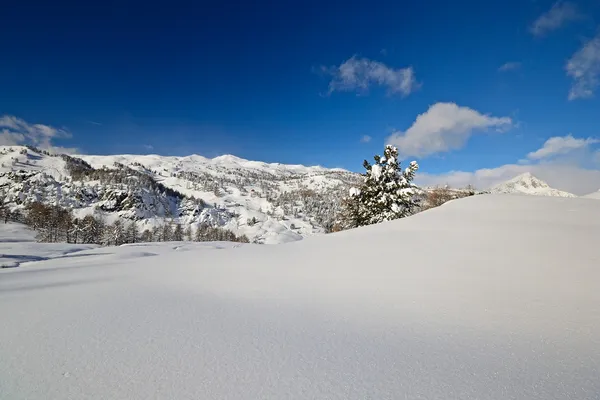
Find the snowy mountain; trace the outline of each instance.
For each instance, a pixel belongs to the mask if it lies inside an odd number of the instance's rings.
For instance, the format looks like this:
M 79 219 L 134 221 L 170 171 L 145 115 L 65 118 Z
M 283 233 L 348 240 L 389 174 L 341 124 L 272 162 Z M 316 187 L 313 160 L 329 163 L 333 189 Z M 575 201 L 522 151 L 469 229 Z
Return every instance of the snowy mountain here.
M 552 188 L 545 182 L 535 177 L 531 173 L 527 172 L 517 176 L 505 182 L 495 186 L 490 189 L 490 193 L 519 194 L 523 194 L 541 196 L 564 197 L 578 197 L 573 194 Z
M 600 202 L 576 198 L 486 195 L 468 197 L 408 218 L 277 246 L 207 243 L 149 243 L 58 253 L 50 258 L 46 244 L 23 242 L 16 255 L 31 260 L 17 268 L 0 269 L 0 390 L 2 399 L 250 399 L 466 399 L 597 400 L 600 392 L 600 302 L 597 234 L 600 230 Z
M 104 156 L 82 155 L 53 155 L 32 147 L 5 146 L 0 148 L 0 194 L 11 209 L 22 209 L 28 202 L 39 201 L 48 204 L 55 204 L 71 209 L 78 218 L 91 213 L 101 213 L 109 222 L 117 217 L 137 221 L 141 229 L 148 229 L 168 221 L 194 226 L 201 224 L 226 228 L 239 235 L 245 235 L 257 243 L 278 243 L 298 240 L 306 236 L 331 231 L 343 196 L 347 194 L 349 187 L 359 181 L 360 175 L 343 170 L 295 165 L 273 164 L 245 160 L 228 154 L 211 159 L 196 155 L 184 157 L 169 157 L 154 155 L 126 155 Z
M 582 198 L 596 199 L 600 199 L 600 190 L 586 195 L 581 197 L 584 197 Z

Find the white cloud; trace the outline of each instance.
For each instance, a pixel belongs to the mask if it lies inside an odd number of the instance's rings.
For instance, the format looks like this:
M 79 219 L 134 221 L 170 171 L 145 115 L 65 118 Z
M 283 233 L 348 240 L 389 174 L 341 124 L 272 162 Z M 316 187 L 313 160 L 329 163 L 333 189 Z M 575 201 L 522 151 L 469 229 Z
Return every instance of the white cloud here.
M 575 158 L 570 159 L 566 158 L 560 159 L 550 157 L 561 155 L 565 155 L 569 153 L 588 148 L 590 144 L 600 142 L 595 139 L 578 139 L 569 135 L 564 137 L 556 137 L 548 139 L 541 148 L 528 154 L 528 160 L 520 160 L 515 164 L 508 164 L 493 168 L 480 169 L 473 172 L 459 171 L 452 171 L 442 174 L 432 174 L 422 173 L 418 175 L 417 184 L 428 185 L 448 184 L 454 187 L 463 187 L 469 184 L 481 189 L 487 189 L 525 172 L 529 172 L 548 183 L 552 187 L 579 195 L 590 193 L 600 189 L 600 170 L 589 166 L 600 164 L 599 152 L 588 152 L 583 158 L 581 154 Z M 585 163 L 589 167 L 584 167 Z
M 364 135 L 365 136 L 362 136 L 360 141 L 362 142 L 360 143 L 369 143 L 372 139 L 372 137 L 368 135 Z
M 520 69 L 522 65 L 521 62 L 507 62 L 498 68 L 498 71 L 503 72 L 514 71 Z
M 542 36 L 552 31 L 556 30 L 570 22 L 574 21 L 581 18 L 576 6 L 572 3 L 567 1 L 557 1 L 551 8 L 551 9 L 544 13 L 537 19 L 533 23 L 530 28 L 530 32 L 535 36 Z
M 600 32 L 596 37 L 587 42 L 584 46 L 575 53 L 567 63 L 566 67 L 567 75 L 571 77 L 574 81 L 571 87 L 568 98 L 572 100 L 592 97 L 599 84 L 600 70 Z
M 70 138 L 71 134 L 67 130 L 52 127 L 47 125 L 39 124 L 31 124 L 21 119 L 14 116 L 5 115 L 0 118 L 0 145 L 32 145 L 47 150 L 51 150 L 58 153 L 74 152 L 76 149 L 60 147 L 56 147 L 52 143 L 54 139 L 65 138 Z
M 585 148 L 592 144 L 600 142 L 600 140 L 594 138 L 580 139 L 574 138 L 571 134 L 563 137 L 553 137 L 548 139 L 541 148 L 533 152 L 530 152 L 527 156 L 529 159 L 538 160 L 551 157 L 553 156 L 566 154 L 572 151 Z
M 389 94 L 400 94 L 405 97 L 420 87 L 416 80 L 414 71 L 412 67 L 402 68 L 396 69 L 389 67 L 383 63 L 365 58 L 358 58 L 355 55 L 338 66 L 328 67 L 321 67 L 321 71 L 333 76 L 329 84 L 329 93 L 336 91 L 349 91 L 366 92 L 373 85 L 379 85 L 387 88 Z
M 404 132 L 395 132 L 387 139 L 388 143 L 397 146 L 402 156 L 411 156 L 422 157 L 441 152 L 462 148 L 472 134 L 478 131 L 485 131 L 491 128 L 502 129 L 509 129 L 512 125 L 511 118 L 489 116 L 467 107 L 461 107 L 454 103 L 435 103 L 424 113 L 419 115 L 410 128 Z

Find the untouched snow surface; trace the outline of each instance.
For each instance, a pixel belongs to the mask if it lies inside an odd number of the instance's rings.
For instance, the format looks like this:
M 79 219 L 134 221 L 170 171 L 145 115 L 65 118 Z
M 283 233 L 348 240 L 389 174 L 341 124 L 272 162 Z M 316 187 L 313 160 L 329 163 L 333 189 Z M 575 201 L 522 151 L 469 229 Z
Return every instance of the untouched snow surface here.
M 88 250 L 89 257 L 49 260 L 0 271 L 0 398 L 17 399 L 353 399 L 598 399 L 600 392 L 600 248 L 600 202 L 571 198 L 488 195 L 457 200 L 406 219 L 277 246 L 244 245 L 221 250 L 171 243 Z

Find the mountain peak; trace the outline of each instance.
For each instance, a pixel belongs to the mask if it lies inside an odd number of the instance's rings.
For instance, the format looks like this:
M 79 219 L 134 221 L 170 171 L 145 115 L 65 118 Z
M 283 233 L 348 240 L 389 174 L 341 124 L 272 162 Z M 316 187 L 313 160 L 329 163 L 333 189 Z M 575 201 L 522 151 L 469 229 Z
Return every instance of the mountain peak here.
M 491 188 L 491 193 L 518 194 L 523 194 L 543 196 L 566 197 L 577 197 L 570 193 L 558 190 L 551 187 L 544 181 L 536 177 L 529 172 L 525 172 L 505 182 Z
M 597 191 L 581 197 L 587 198 L 594 199 L 600 199 L 600 190 Z
M 539 188 L 550 188 L 550 186 L 544 181 L 536 177 L 529 172 L 525 172 L 507 181 L 507 183 L 510 182 L 519 183 L 526 187 Z

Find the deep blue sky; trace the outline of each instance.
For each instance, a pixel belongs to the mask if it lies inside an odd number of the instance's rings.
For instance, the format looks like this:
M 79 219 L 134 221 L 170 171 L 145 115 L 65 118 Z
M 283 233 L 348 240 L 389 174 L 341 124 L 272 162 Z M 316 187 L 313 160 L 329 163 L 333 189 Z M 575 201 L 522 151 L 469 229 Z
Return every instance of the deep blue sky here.
M 419 115 L 438 102 L 452 102 L 492 116 L 513 118 L 514 126 L 505 133 L 473 135 L 462 149 L 418 158 L 424 170 L 433 173 L 451 170 L 468 170 L 512 163 L 541 147 L 548 137 L 572 134 L 577 137 L 597 136 L 600 105 L 597 97 L 568 101 L 571 80 L 565 72 L 565 63 L 598 32 L 600 1 L 574 1 L 582 17 L 539 37 L 531 33 L 530 25 L 555 3 L 547 0 L 466 1 L 284 1 L 230 2 L 174 1 L 157 3 L 122 1 L 85 2 L 13 1 L 0 12 L 0 114 L 14 115 L 29 122 L 68 128 L 74 137 L 59 144 L 96 154 L 153 152 L 168 155 L 202 154 L 208 156 L 230 153 L 246 158 L 275 162 L 313 164 L 359 170 L 362 160 L 379 151 L 392 130 L 407 130 Z M 327 95 L 330 76 L 318 72 L 320 66 L 338 66 L 354 55 L 379 62 L 391 68 L 412 67 L 421 87 L 407 96 L 386 94 L 386 89 L 375 85 L 364 93 L 337 91 Z M 497 69 L 508 61 L 522 63 L 516 70 L 501 72 Z M 360 143 L 364 134 L 373 138 L 367 143 Z

